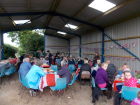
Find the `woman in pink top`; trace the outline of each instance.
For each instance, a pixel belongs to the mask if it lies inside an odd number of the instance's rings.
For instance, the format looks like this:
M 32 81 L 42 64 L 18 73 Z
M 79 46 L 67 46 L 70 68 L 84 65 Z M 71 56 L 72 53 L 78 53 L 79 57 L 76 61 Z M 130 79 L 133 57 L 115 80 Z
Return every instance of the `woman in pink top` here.
M 124 86 L 133 87 L 137 87 L 137 79 L 133 77 L 132 76 L 130 71 L 125 71 L 124 74 L 124 78 L 125 76 L 124 81 Z

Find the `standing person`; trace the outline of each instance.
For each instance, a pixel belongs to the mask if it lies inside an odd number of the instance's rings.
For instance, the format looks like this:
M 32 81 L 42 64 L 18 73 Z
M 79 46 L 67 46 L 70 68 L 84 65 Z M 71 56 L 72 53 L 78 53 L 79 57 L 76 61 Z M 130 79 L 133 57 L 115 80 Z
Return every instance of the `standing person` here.
M 96 64 L 98 59 L 100 59 L 100 57 L 99 53 L 96 52 L 94 57 L 93 60 L 93 66 Z
M 52 55 L 53 57 L 52 53 L 48 50 L 47 52 L 47 56 L 49 60 L 49 65 L 53 64 L 52 63 Z
M 109 100 L 112 96 L 112 86 L 113 82 L 115 79 L 115 77 L 117 70 L 114 64 L 112 64 L 110 60 L 107 60 L 106 62 L 108 65 L 106 72 L 107 71 L 108 78 L 108 82 L 107 86 L 108 90 L 108 98 Z

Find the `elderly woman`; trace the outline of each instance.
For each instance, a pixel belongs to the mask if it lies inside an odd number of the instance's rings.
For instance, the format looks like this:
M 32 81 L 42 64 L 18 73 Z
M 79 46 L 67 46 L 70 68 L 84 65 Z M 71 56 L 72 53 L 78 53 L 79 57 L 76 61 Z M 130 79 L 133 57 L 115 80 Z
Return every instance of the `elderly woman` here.
M 31 67 L 30 58 L 27 58 L 27 57 L 23 59 L 23 63 L 21 64 L 18 72 L 19 72 L 20 80 L 20 81 L 24 80 L 26 75 L 29 71 Z
M 41 67 L 40 66 L 44 63 L 38 59 L 35 59 L 34 64 L 31 68 L 29 72 L 28 73 L 25 78 L 27 83 L 28 87 L 29 88 L 37 90 L 39 89 L 39 84 L 41 77 L 42 77 L 46 74 L 45 73 Z

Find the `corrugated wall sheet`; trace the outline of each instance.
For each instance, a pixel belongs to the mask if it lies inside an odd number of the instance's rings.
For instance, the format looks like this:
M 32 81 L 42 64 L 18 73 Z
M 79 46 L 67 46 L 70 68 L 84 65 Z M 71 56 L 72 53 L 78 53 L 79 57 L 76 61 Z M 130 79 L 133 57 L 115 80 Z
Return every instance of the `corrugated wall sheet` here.
M 139 17 L 132 19 L 109 27 L 105 29 L 105 33 L 112 37 L 114 39 L 118 40 L 118 42 L 138 56 L 140 57 L 140 17 Z M 115 44 L 112 42 L 108 40 L 110 39 L 105 38 L 106 42 L 105 43 L 105 50 L 106 60 L 109 59 L 118 67 L 119 67 L 124 63 L 125 63 L 129 64 L 133 71 L 134 70 L 139 70 L 140 66 L 139 64 L 140 62 L 135 59 L 129 54 L 123 50 Z M 82 36 L 82 57 L 87 57 L 91 59 L 93 58 L 93 56 L 92 54 L 97 51 L 101 54 L 101 46 L 102 34 L 99 32 L 93 32 Z
M 56 53 L 58 51 L 66 53 L 68 53 L 69 50 L 68 49 L 69 45 L 68 47 L 68 41 L 60 38 L 49 36 L 46 35 L 45 38 L 45 51 L 49 50 L 53 53 Z

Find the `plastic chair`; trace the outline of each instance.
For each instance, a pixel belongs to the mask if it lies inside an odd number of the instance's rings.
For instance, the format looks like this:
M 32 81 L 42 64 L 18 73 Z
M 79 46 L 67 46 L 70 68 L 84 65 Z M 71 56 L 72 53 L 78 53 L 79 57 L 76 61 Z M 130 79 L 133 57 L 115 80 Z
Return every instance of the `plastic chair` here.
M 56 73 L 58 70 L 58 66 L 56 65 L 51 65 L 51 69 L 55 71 Z
M 121 97 L 126 100 L 131 101 L 136 98 L 138 93 L 140 90 L 140 88 L 131 87 L 123 86 L 122 88 L 122 92 Z
M 61 65 L 61 59 L 56 59 L 56 63 L 57 65 Z
M 69 84 L 67 85 L 73 85 L 75 82 L 78 76 L 79 75 L 74 74 L 73 78 Z
M 56 86 L 52 87 L 49 88 L 53 91 L 57 91 L 62 90 L 66 88 L 66 78 L 58 78 L 56 81 Z
M 75 69 L 75 65 L 71 64 L 68 66 L 68 68 L 72 74 L 74 72 L 76 68 Z
M 95 80 L 92 76 L 91 78 L 91 81 L 92 87 L 95 87 Z
M 78 64 L 78 68 L 81 68 L 82 65 L 80 64 Z

